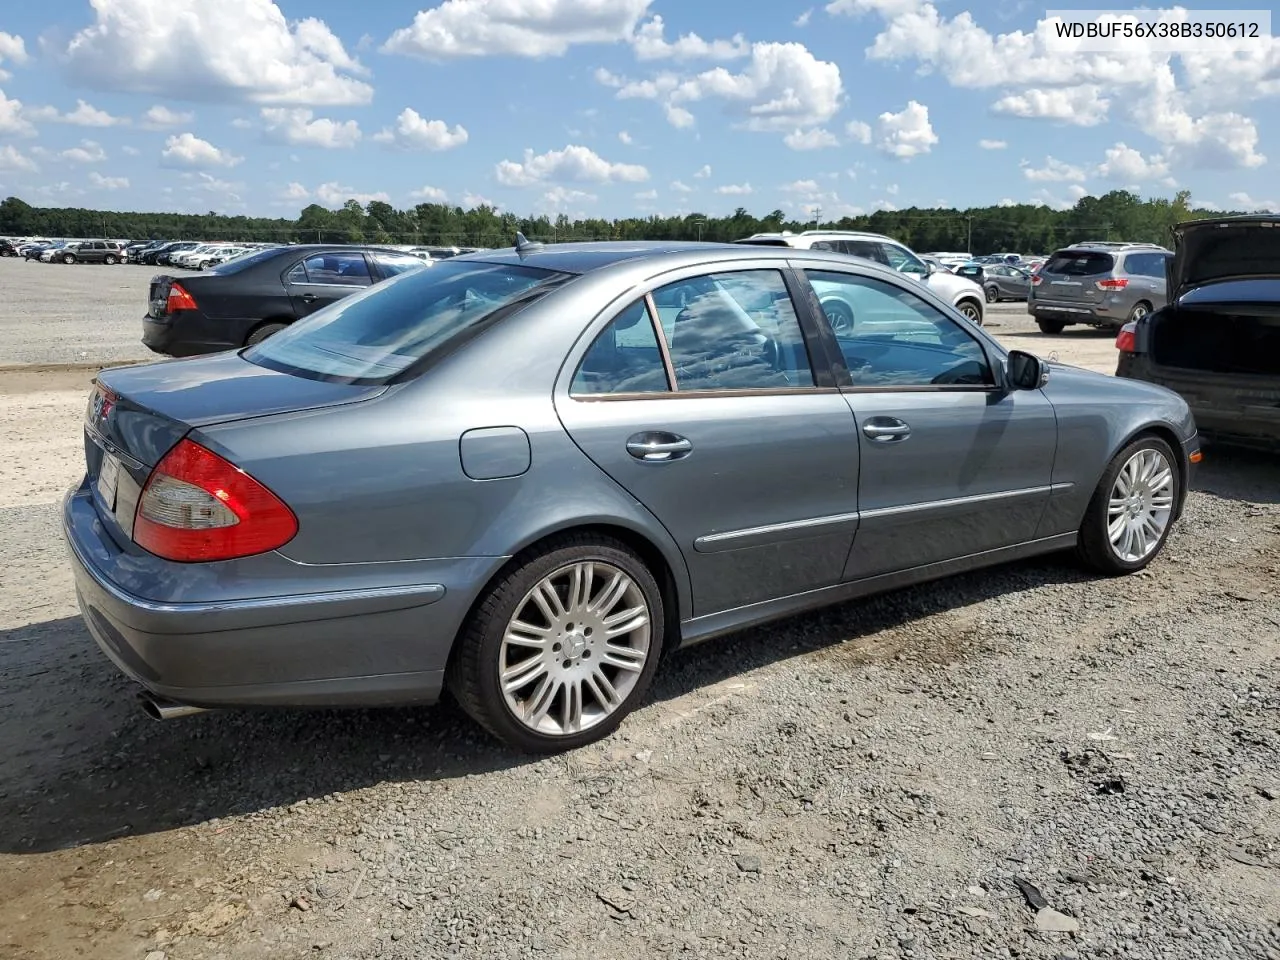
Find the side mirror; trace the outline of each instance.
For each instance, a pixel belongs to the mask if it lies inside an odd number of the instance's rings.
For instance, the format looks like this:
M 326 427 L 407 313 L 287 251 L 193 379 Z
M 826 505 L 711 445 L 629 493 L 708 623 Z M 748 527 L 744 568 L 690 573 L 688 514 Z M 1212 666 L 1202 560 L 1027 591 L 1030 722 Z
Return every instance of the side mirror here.
M 1012 350 L 1006 358 L 1007 383 L 1014 389 L 1032 390 L 1042 388 L 1048 382 L 1049 372 L 1047 363 L 1035 355 L 1019 350 Z
M 938 272 L 938 269 L 936 265 L 930 262 L 926 262 L 926 276 L 931 276 Z

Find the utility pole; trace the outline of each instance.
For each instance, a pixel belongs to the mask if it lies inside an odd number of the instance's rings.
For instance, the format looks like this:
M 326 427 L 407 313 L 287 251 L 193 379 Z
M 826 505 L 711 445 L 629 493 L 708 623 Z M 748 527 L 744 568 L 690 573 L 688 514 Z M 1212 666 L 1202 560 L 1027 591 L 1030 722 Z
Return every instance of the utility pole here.
M 972 216 L 966 216 L 967 228 L 967 233 L 966 252 L 972 256 Z
M 821 220 L 821 205 L 816 205 L 814 211 L 814 229 L 816 230 L 820 228 Z

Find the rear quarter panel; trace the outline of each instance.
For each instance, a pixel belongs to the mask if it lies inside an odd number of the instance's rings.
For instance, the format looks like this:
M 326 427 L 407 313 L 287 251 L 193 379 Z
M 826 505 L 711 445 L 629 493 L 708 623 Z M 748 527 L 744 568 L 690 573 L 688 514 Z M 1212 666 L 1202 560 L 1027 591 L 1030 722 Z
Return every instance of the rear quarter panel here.
M 1052 480 L 1053 484 L 1071 484 L 1069 489 L 1052 498 L 1037 535 L 1044 537 L 1077 529 L 1106 466 L 1127 442 L 1142 431 L 1153 430 L 1172 443 L 1185 479 L 1185 461 L 1181 459 L 1182 443 L 1196 436 L 1195 422 L 1185 402 L 1177 394 L 1157 385 L 1126 380 L 1067 366 L 1053 365 L 1044 393 L 1053 404 L 1058 420 L 1058 450 Z

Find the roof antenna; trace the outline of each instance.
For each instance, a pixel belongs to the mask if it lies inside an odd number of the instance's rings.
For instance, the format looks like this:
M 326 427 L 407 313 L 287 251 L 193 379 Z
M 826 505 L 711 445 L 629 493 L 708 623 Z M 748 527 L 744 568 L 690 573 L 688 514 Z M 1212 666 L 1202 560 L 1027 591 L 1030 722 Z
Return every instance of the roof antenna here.
M 516 252 L 522 256 L 528 253 L 541 249 L 544 245 L 540 242 L 529 241 L 519 230 L 516 234 L 515 246 Z

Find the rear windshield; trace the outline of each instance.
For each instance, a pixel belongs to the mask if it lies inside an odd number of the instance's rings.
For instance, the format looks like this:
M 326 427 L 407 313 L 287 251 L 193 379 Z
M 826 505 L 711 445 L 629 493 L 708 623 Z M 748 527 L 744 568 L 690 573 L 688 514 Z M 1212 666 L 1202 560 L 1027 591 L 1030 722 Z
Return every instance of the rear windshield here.
M 568 275 L 521 265 L 449 260 L 425 269 L 407 272 L 324 308 L 242 353 L 246 360 L 281 371 L 315 378 L 365 384 L 384 383 L 460 334 L 539 288 L 563 281 Z
M 1110 254 L 1090 251 L 1060 251 L 1053 255 L 1040 272 L 1070 276 L 1090 276 L 1110 272 L 1114 266 L 1114 259 Z

